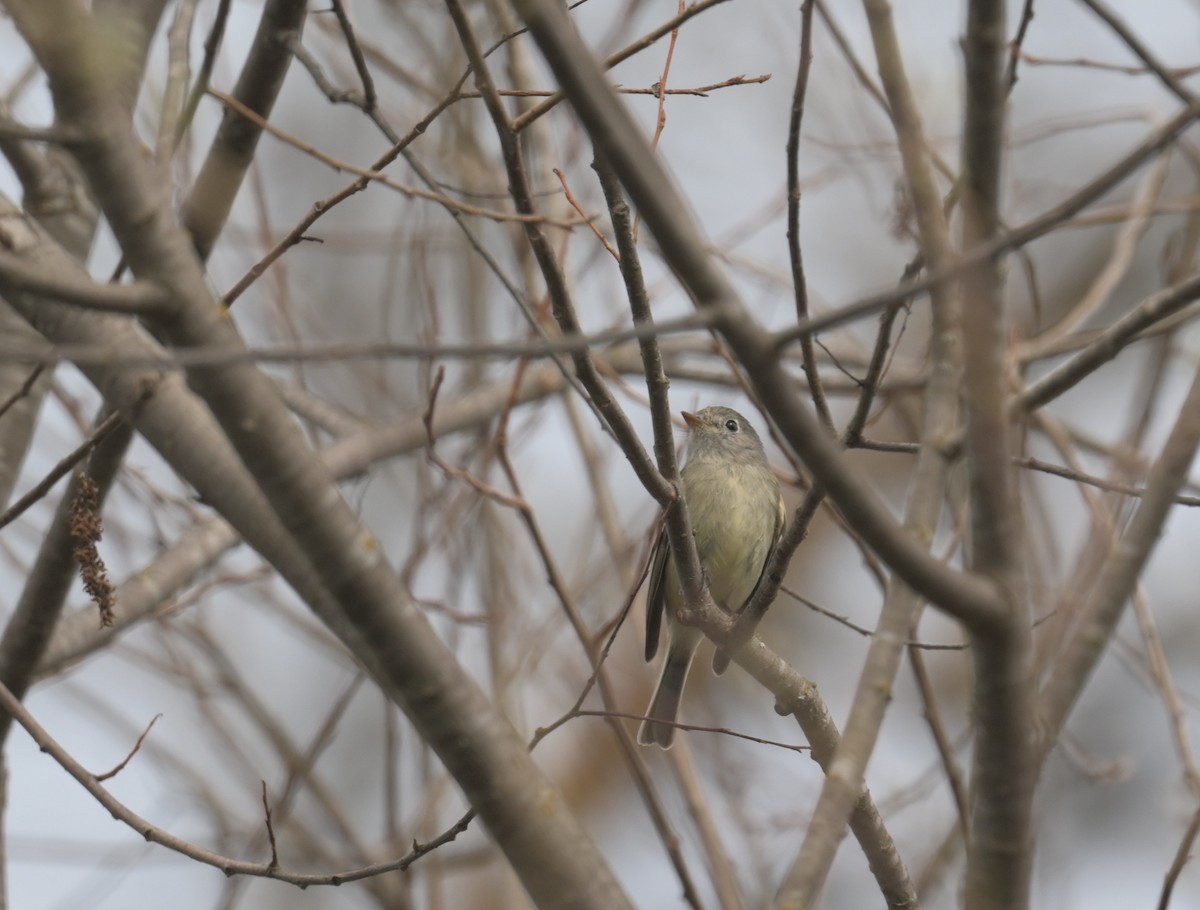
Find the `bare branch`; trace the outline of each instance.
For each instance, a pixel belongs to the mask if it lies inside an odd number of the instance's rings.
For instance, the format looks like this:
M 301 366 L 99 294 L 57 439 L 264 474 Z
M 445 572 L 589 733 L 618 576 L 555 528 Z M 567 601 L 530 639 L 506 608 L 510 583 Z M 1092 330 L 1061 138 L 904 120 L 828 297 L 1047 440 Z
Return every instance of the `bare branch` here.
M 1115 550 L 1105 562 L 1092 599 L 1075 633 L 1057 662 L 1052 675 L 1042 689 L 1040 701 L 1040 750 L 1048 752 L 1111 637 L 1137 582 L 1138 577 L 1160 536 L 1171 506 L 1186 477 L 1200 442 L 1200 373 L 1197 373 L 1169 437 L 1147 480 L 1145 494 Z
M 184 205 L 181 217 L 191 235 L 201 259 L 207 258 L 228 217 L 235 198 L 253 158 L 262 130 L 257 124 L 229 110 L 224 117 L 200 172 Z M 268 117 L 278 96 L 291 59 L 292 40 L 302 32 L 308 6 L 304 0 L 271 0 L 264 7 L 250 52 L 232 94 L 245 107 L 262 118 Z
M 1179 82 L 1178 78 L 1163 65 L 1150 50 L 1114 12 L 1101 0 L 1080 0 L 1099 18 L 1106 23 L 1147 67 L 1178 98 L 1186 104 L 1193 104 L 1197 100 L 1195 95 Z
M 101 783 L 114 777 L 124 769 L 138 752 L 150 731 L 158 720 L 162 717 L 161 713 L 154 716 L 140 735 L 132 748 L 122 761 L 107 772 L 95 775 L 96 782 Z
M 77 465 L 91 454 L 94 449 L 120 424 L 121 418 L 119 414 L 109 414 L 96 428 L 86 440 L 61 459 L 50 472 L 0 515 L 0 528 L 10 523 L 47 495 L 52 488 Z
M 1038 769 L 1033 749 L 1030 614 L 1022 552 L 1024 539 L 1011 461 L 1014 440 L 1009 419 L 1010 333 L 999 260 L 982 261 L 963 274 L 964 350 L 965 445 L 970 485 L 970 566 L 995 580 L 1008 606 L 1005 627 L 990 630 L 973 629 L 974 684 L 972 701 L 977 731 L 971 770 L 971 836 L 967 857 L 966 906 L 972 910 L 1016 910 L 1028 906 L 1032 863 L 1032 802 Z M 964 250 L 971 250 L 993 243 L 1000 232 L 1000 190 L 1004 151 L 1003 135 L 1008 86 L 1004 79 L 1006 19 L 1004 0 L 971 0 L 963 48 L 966 73 L 962 190 Z
M 12 693 L 0 682 L 0 706 L 28 732 L 40 749 L 48 755 L 86 790 L 114 817 L 135 831 L 143 838 L 202 863 L 220 869 L 226 876 L 245 875 L 274 879 L 301 887 L 320 886 L 335 886 L 407 868 L 434 849 L 451 842 L 468 827 L 475 814 L 470 813 L 442 835 L 424 844 L 414 844 L 412 852 L 400 859 L 357 869 L 324 874 L 309 874 L 292 872 L 270 863 L 251 863 L 220 855 L 169 833 L 133 812 L 101 785 L 100 780 L 83 766 L 41 727 Z
M 0 250 L 0 291 L 7 295 L 15 293 L 33 293 L 101 311 L 146 316 L 151 316 L 169 307 L 169 299 L 159 287 L 145 282 L 134 282 L 122 285 L 106 284 L 53 274 L 30 264 L 20 256 Z

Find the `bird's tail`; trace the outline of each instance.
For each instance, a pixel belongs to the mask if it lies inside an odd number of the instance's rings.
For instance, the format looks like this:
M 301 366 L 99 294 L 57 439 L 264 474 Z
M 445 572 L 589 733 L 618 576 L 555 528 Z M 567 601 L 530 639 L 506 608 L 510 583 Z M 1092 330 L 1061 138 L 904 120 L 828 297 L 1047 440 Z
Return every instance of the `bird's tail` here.
M 645 713 L 646 717 L 639 728 L 638 743 L 645 745 L 657 744 L 665 750 L 672 745 L 676 729 L 675 724 L 681 697 L 695 650 L 694 644 L 689 648 L 679 648 L 674 641 L 669 649 L 654 696 Z

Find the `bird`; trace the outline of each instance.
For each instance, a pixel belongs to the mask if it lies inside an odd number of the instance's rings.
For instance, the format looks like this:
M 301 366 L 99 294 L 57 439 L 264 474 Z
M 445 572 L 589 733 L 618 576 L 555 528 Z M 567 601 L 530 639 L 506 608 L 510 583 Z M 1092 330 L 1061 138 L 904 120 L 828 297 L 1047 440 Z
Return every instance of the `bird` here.
M 740 611 L 756 591 L 784 527 L 786 514 L 778 480 L 771 468 L 758 434 L 744 416 L 729 407 L 710 406 L 693 413 L 681 412 L 689 431 L 689 451 L 680 476 L 696 549 L 713 601 L 730 613 Z M 664 613 L 667 619 L 668 647 L 656 689 L 638 732 L 638 743 L 669 749 L 674 740 L 676 719 L 684 685 L 703 632 L 678 622 L 676 613 L 685 604 L 664 526 L 655 544 L 648 578 L 645 659 L 649 663 L 657 652 Z

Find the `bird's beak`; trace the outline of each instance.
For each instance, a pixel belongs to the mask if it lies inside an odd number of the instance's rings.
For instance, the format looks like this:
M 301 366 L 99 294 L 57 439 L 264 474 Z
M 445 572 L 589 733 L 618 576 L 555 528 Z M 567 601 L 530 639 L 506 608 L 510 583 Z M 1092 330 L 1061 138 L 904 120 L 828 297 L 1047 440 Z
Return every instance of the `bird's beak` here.
M 703 422 L 698 416 L 691 412 L 683 411 L 681 413 L 684 420 L 688 427 L 692 429 L 700 427 Z

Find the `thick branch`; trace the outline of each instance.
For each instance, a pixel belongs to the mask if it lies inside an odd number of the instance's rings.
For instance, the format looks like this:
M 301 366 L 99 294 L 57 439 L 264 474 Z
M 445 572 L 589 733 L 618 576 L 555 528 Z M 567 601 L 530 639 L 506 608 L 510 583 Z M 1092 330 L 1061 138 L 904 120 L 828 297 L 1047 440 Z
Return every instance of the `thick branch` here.
M 1000 261 L 981 260 L 964 274 L 964 392 L 967 419 L 965 440 L 970 488 L 971 568 L 996 580 L 1010 608 L 1005 628 L 972 635 L 975 677 L 973 696 L 977 730 L 971 779 L 972 837 L 968 850 L 966 906 L 972 910 L 1017 910 L 1028 905 L 1032 858 L 1032 797 L 1037 775 L 1032 749 L 1029 621 L 1021 563 L 1020 525 L 1011 464 L 1012 445 L 1009 417 L 1009 340 Z M 964 250 L 972 250 L 993 242 L 1001 230 L 999 208 L 1007 86 L 1004 76 L 1007 46 L 1004 0 L 971 0 L 963 49 L 966 75 L 962 190 Z
M 202 259 L 206 259 L 227 219 L 238 191 L 253 159 L 262 130 L 258 124 L 227 108 L 222 121 L 182 211 L 183 222 L 193 236 L 196 248 Z M 306 0 L 271 0 L 264 8 L 254 40 L 233 93 L 238 102 L 265 120 L 270 115 L 292 58 L 292 48 L 302 32 L 307 9 Z

